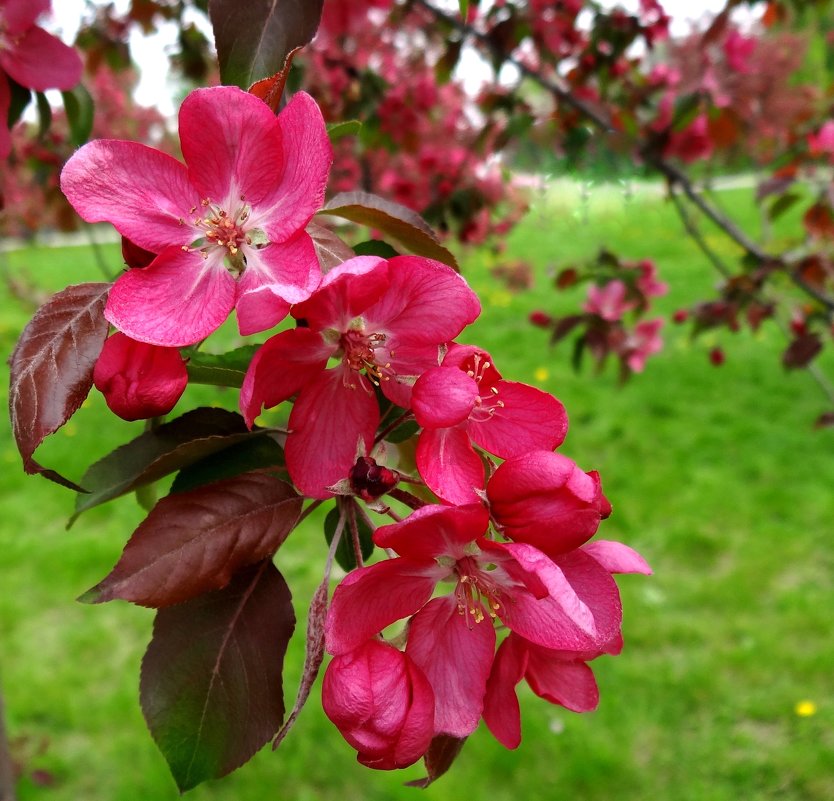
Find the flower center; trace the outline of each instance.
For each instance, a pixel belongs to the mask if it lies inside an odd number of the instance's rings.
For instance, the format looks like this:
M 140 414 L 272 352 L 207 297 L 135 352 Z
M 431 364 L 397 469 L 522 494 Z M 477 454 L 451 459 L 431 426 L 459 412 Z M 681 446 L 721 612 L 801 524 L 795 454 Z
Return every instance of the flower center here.
M 366 333 L 361 325 L 356 327 L 352 327 L 340 336 L 339 343 L 341 347 L 343 363 L 353 371 L 359 373 L 363 371 L 372 383 L 378 386 L 381 381 L 390 380 L 382 371 L 390 367 L 390 362 L 383 364 L 377 363 L 375 350 L 383 345 L 386 339 L 386 335 L 382 333 Z M 351 388 L 356 386 L 352 383 Z
M 485 608 L 490 618 L 494 619 L 501 606 L 499 600 L 501 589 L 497 582 L 481 566 L 474 557 L 464 557 L 456 562 L 454 570 L 458 577 L 458 583 L 455 589 L 455 595 L 459 613 L 476 624 L 481 622 L 485 619 L 484 610 Z
M 204 216 L 194 218 L 193 223 L 195 227 L 204 233 L 202 238 L 196 241 L 192 247 L 184 247 L 185 250 L 200 250 L 205 259 L 211 251 L 221 248 L 225 250 L 227 268 L 234 275 L 239 276 L 244 271 L 246 264 L 245 257 L 241 250 L 244 245 L 257 246 L 265 242 L 264 235 L 247 224 L 251 213 L 251 207 L 245 201 L 245 197 L 240 195 L 240 205 L 231 213 L 208 198 L 201 201 Z M 190 209 L 193 214 L 199 207 Z
M 497 410 L 504 407 L 504 402 L 497 397 L 499 393 L 498 387 L 492 383 L 493 376 L 488 376 L 488 372 L 492 366 L 491 362 L 480 354 L 475 354 L 470 361 L 462 366 L 468 376 L 474 380 L 479 386 L 479 396 L 474 399 L 475 406 L 469 417 L 474 422 L 484 422 L 493 417 Z

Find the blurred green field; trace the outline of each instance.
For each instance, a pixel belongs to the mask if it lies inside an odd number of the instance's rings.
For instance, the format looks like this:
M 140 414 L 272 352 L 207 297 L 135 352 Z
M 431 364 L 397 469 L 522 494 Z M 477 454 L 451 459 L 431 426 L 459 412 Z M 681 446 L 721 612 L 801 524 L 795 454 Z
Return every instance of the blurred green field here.
M 676 801 L 830 801 L 834 796 L 834 457 L 834 431 L 813 431 L 812 422 L 826 405 L 807 373 L 784 373 L 778 361 L 785 342 L 772 324 L 756 335 L 715 333 L 692 344 L 684 330 L 667 326 L 665 352 L 649 361 L 646 372 L 621 388 L 613 371 L 572 373 L 569 342 L 549 350 L 544 333 L 525 322 L 532 308 L 569 311 L 576 297 L 554 295 L 549 289 L 552 268 L 592 255 L 603 244 L 630 258 L 653 257 L 674 291 L 659 304 L 665 313 L 709 292 L 716 277 L 682 231 L 672 208 L 647 188 L 628 198 L 616 189 L 595 189 L 584 199 L 570 184 L 540 201 L 513 235 L 505 258 L 528 258 L 536 267 L 536 287 L 513 295 L 489 277 L 496 256 L 477 252 L 465 258 L 465 273 L 485 304 L 484 316 L 466 338 L 490 349 L 506 378 L 538 383 L 564 400 L 573 424 L 563 451 L 586 469 L 599 469 L 615 513 L 601 528 L 601 537 L 622 540 L 643 553 L 655 569 L 654 577 L 622 576 L 625 651 L 594 663 L 602 698 L 598 712 L 581 716 L 548 705 L 521 687 L 524 740 L 516 753 L 506 752 L 482 726 L 470 739 L 452 771 L 426 792 L 436 799 L 633 801 L 652 798 Z M 86 607 L 72 600 L 108 572 L 142 514 L 132 497 L 86 513 L 68 533 L 64 525 L 74 502 L 70 492 L 23 473 L 4 419 L 0 556 L 0 675 L 15 754 L 25 764 L 19 801 L 165 801 L 178 793 L 144 726 L 137 700 L 139 663 L 150 632 L 152 612 L 122 603 Z M 190 792 L 192 799 L 385 800 L 417 797 L 401 783 L 422 775 L 419 765 L 396 775 L 367 772 L 323 715 L 314 696 L 293 732 L 277 754 L 266 750 L 233 776 Z M 140 423 L 101 422 L 102 400 L 93 396 L 75 418 L 38 453 L 42 460 L 78 480 L 87 464 L 141 431 Z M 73 282 L 101 279 L 88 248 L 31 248 L 6 255 L 8 276 L 53 291 Z M 281 549 L 277 561 L 293 589 L 300 619 L 326 553 L 320 517 L 313 517 Z M 32 311 L 3 288 L 0 340 L 5 355 Z M 235 408 L 236 394 L 189 388 L 177 412 L 203 401 Z M 733 191 L 720 197 L 752 230 L 758 224 L 748 191 Z M 287 694 L 295 690 L 303 652 L 302 637 L 295 636 L 287 660 Z M 712 345 L 724 346 L 728 362 L 714 369 L 706 357 Z M 106 246 L 107 259 L 118 270 L 117 248 Z M 706 231 L 715 247 L 726 248 L 719 235 Z

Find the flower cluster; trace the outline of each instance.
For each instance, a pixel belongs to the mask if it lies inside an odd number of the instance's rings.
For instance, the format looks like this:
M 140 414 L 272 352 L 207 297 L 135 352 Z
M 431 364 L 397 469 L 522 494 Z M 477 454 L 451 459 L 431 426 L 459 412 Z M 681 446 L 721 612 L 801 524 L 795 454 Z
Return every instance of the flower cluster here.
M 235 309 L 241 335 L 267 331 L 286 318 L 295 323 L 267 337 L 248 363 L 240 392 L 240 410 L 250 430 L 264 409 L 292 402 L 277 469 L 286 470 L 296 492 L 316 505 L 336 499 L 341 534 L 354 537 L 354 569 L 336 588 L 324 625 L 324 646 L 332 656 L 323 683 L 324 710 L 369 767 L 388 769 L 409 765 L 425 754 L 436 736 L 469 736 L 482 717 L 499 742 L 514 749 L 522 737 L 515 687 L 524 678 L 539 696 L 578 712 L 595 708 L 598 694 L 588 661 L 621 650 L 621 607 L 613 572 L 651 572 L 643 559 L 626 546 L 606 541 L 588 542 L 611 510 L 598 477 L 557 452 L 569 429 L 561 401 L 532 386 L 504 378 L 485 349 L 455 341 L 482 312 L 478 297 L 452 266 L 418 255 L 344 257 L 323 271 L 307 225 L 322 205 L 332 154 L 321 114 L 309 95 L 297 93 L 277 117 L 255 96 L 230 87 L 196 90 L 182 104 L 179 127 L 185 165 L 162 153 L 132 142 L 99 140 L 80 148 L 63 169 L 61 188 L 86 221 L 110 221 L 123 235 L 126 270 L 110 289 L 104 315 L 119 331 L 106 339 L 93 378 L 114 413 L 131 420 L 170 412 L 184 390 L 189 370 L 179 350 L 212 334 Z M 357 517 L 372 529 L 372 543 L 388 556 L 365 567 L 358 541 Z M 626 308 L 624 298 L 595 298 L 601 316 Z M 645 294 L 657 293 L 653 269 L 645 268 L 637 280 Z M 389 636 L 388 626 L 407 620 L 403 632 Z M 386 526 L 373 523 L 371 512 L 386 516 Z

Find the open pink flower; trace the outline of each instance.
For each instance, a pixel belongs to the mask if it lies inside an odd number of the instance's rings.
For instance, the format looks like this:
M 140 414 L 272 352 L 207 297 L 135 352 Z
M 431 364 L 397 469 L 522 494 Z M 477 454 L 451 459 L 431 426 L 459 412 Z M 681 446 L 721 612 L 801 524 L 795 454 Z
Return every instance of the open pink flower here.
M 821 126 L 817 133 L 809 134 L 807 138 L 810 155 L 817 156 L 827 154 L 832 161 L 834 161 L 834 121 L 828 121 Z
M 583 311 L 597 315 L 606 321 L 613 322 L 620 320 L 627 311 L 636 308 L 636 303 L 632 301 L 626 301 L 627 288 L 624 282 L 618 279 L 610 281 L 602 286 L 591 284 L 588 288 L 587 299 L 583 307 Z
M 11 149 L 11 140 L 6 125 L 6 120 L 10 106 L 11 92 L 7 77 L 26 88 L 41 92 L 50 89 L 69 90 L 79 82 L 82 70 L 82 63 L 76 51 L 34 24 L 39 17 L 50 10 L 50 0 L 0 0 L 0 159 L 6 159 Z
M 108 338 L 96 363 L 93 376 L 95 386 L 104 396 L 108 406 L 117 416 L 130 421 L 154 417 L 166 414 L 173 408 L 186 388 L 188 378 L 185 362 L 176 348 L 168 348 L 135 341 L 118 331 Z
M 376 257 L 362 256 L 351 259 L 327 272 L 320 287 L 309 300 L 293 307 L 292 314 L 307 326 L 284 331 L 269 339 L 254 357 L 247 372 L 240 396 L 241 411 L 250 427 L 263 406 L 272 407 L 298 393 L 291 415 L 285 453 L 288 470 L 297 488 L 308 497 L 329 497 L 328 488 L 347 476 L 359 453 L 370 454 L 380 416 L 373 385 L 377 384 L 388 399 L 405 408 L 409 407 L 414 379 L 438 361 L 439 346 L 457 336 L 480 312 L 479 300 L 458 273 L 438 262 L 418 256 L 399 256 L 387 261 Z M 339 363 L 327 370 L 328 359 L 337 358 Z
M 645 363 L 648 358 L 662 350 L 663 342 L 659 332 L 664 322 L 662 318 L 639 322 L 626 339 L 624 346 L 624 356 L 627 366 L 634 372 L 642 372 L 645 367 Z
M 619 599 L 611 576 L 590 557 L 579 553 L 578 563 L 566 563 L 569 572 L 579 579 L 580 589 L 575 589 L 569 576 L 536 548 L 523 543 L 497 543 L 484 538 L 489 515 L 481 503 L 457 507 L 425 506 L 399 523 L 378 528 L 373 539 L 378 546 L 394 550 L 400 556 L 354 571 L 336 588 L 326 624 L 326 648 L 335 655 L 349 652 L 396 621 L 410 616 L 406 652 L 429 680 L 436 696 L 435 731 L 459 737 L 468 735 L 477 726 L 494 654 L 495 632 L 492 621 L 495 617 L 524 638 L 544 647 L 571 650 L 595 649 L 615 636 L 620 626 Z M 432 599 L 437 582 L 451 581 L 451 593 Z
M 235 307 L 242 335 L 269 329 L 287 314 L 290 304 L 307 299 L 322 277 L 312 241 L 304 228 L 322 204 L 332 153 L 321 113 L 311 96 L 298 92 L 277 117 L 261 99 L 234 87 L 223 86 L 196 90 L 184 100 L 178 118 L 185 165 L 159 151 L 134 142 L 101 139 L 83 146 L 67 163 L 61 175 L 61 189 L 81 216 L 89 222 L 108 221 L 136 245 L 158 255 L 147 267 L 129 270 L 114 283 L 104 314 L 111 323 L 134 339 L 159 345 L 182 346 L 200 341 L 221 325 Z
M 475 489 L 483 489 L 485 480 L 483 464 L 471 443 L 504 460 L 537 449 L 551 450 L 563 442 L 568 428 L 567 415 L 561 402 L 547 393 L 526 384 L 503 380 L 490 355 L 477 347 L 452 344 L 440 366 L 429 369 L 415 383 L 412 393 L 412 407 L 416 420 L 422 427 L 416 453 L 417 466 L 423 481 L 442 499 L 458 505 L 478 501 Z
M 358 751 L 358 762 L 372 768 L 388 770 L 406 767 L 417 761 L 428 749 L 434 732 L 434 694 L 427 678 L 408 655 L 389 645 L 377 640 L 369 640 L 354 649 L 336 657 L 330 662 L 324 676 L 322 688 L 322 702 L 325 713 L 337 727 L 350 745 Z

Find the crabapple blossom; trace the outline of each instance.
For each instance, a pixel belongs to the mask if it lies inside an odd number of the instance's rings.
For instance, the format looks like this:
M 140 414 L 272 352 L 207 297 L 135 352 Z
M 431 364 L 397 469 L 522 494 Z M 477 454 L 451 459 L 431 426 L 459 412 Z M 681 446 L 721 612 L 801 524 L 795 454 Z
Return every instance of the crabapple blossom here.
M 77 52 L 35 24 L 39 17 L 50 10 L 50 0 L 0 0 L 0 160 L 5 159 L 11 151 L 11 139 L 6 125 L 11 99 L 10 78 L 22 87 L 38 91 L 53 89 L 67 90 L 73 88 L 81 78 L 82 64 Z
M 597 315 L 606 321 L 613 322 L 621 319 L 626 312 L 636 308 L 636 304 L 632 301 L 626 301 L 627 288 L 624 282 L 620 280 L 612 280 L 601 286 L 592 283 L 588 288 L 588 296 L 583 308 L 585 312 Z
M 117 331 L 107 339 L 95 366 L 93 376 L 94 385 L 102 393 L 109 408 L 118 416 L 129 421 L 165 415 L 174 407 L 184 391 L 188 381 L 185 362 L 176 348 L 167 348 L 136 341 Z
M 619 597 L 611 575 L 588 555 L 577 553 L 563 559 L 563 568 L 527 543 L 498 543 L 485 538 L 490 515 L 481 503 L 462 506 L 423 506 L 401 522 L 376 529 L 373 540 L 378 546 L 393 550 L 399 556 L 350 573 L 336 589 L 326 623 L 326 649 L 336 656 L 349 652 L 396 621 L 410 616 L 405 651 L 429 679 L 435 695 L 435 732 L 461 737 L 470 734 L 479 721 L 495 648 L 494 617 L 526 639 L 544 647 L 571 650 L 594 650 L 617 635 L 621 618 Z M 451 593 L 432 598 L 437 582 L 451 582 Z
M 241 388 L 240 407 L 250 427 L 263 406 L 272 407 L 298 393 L 290 415 L 286 449 L 287 466 L 297 488 L 309 497 L 324 498 L 332 494 L 328 488 L 345 478 L 359 455 L 370 452 L 379 420 L 379 408 L 374 391 L 375 384 L 391 401 L 405 408 L 409 407 L 413 379 L 438 362 L 439 346 L 451 340 L 480 314 L 479 300 L 458 273 L 438 262 L 418 256 L 400 256 L 387 260 L 366 255 L 350 259 L 328 272 L 310 300 L 293 306 L 292 314 L 306 326 L 278 333 L 264 344 L 252 360 Z M 335 366 L 328 368 L 330 358 L 339 360 Z
M 473 448 L 473 444 L 504 460 L 537 449 L 551 450 L 563 443 L 568 427 L 567 415 L 561 402 L 547 393 L 526 384 L 504 380 L 487 352 L 476 347 L 452 344 L 445 356 L 441 366 L 429 369 L 416 381 L 412 393 L 412 407 L 416 420 L 422 427 L 416 453 L 417 466 L 423 480 L 441 499 L 454 503 L 469 503 L 479 500 L 475 490 L 483 490 L 485 478 L 483 462 Z
M 220 326 L 235 307 L 241 334 L 252 334 L 272 327 L 286 315 L 291 304 L 307 299 L 322 278 L 311 237 L 303 229 L 322 204 L 332 153 L 320 111 L 310 96 L 298 92 L 277 117 L 261 99 L 234 87 L 223 86 L 195 90 L 183 101 L 179 116 L 180 137 L 185 164 L 140 143 L 100 139 L 84 146 L 68 161 L 61 175 L 61 189 L 81 216 L 88 222 L 109 221 L 138 247 L 159 255 L 145 268 L 128 270 L 113 285 L 105 312 L 107 320 L 134 339 L 162 346 L 182 346 L 197 343 Z

